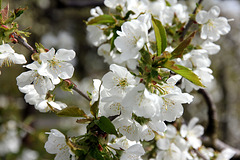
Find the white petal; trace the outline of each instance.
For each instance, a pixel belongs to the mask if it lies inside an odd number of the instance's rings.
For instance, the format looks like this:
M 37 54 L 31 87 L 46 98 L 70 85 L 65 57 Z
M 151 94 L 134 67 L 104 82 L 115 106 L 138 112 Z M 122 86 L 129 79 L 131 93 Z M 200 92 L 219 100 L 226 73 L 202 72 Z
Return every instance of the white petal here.
M 188 130 L 194 129 L 193 128 L 199 120 L 199 118 L 195 117 L 193 117 L 190 121 L 188 125 Z
M 207 38 L 208 34 L 207 36 L 208 30 L 207 25 L 203 25 L 201 29 L 201 38 L 203 39 L 207 39 Z
M 185 124 L 183 124 L 180 129 L 180 133 L 183 138 L 185 138 L 186 137 L 188 132 L 187 127 Z
M 208 17 L 208 13 L 205 11 L 201 11 L 196 15 L 196 19 L 197 23 L 202 24 L 206 23 L 209 19 Z
M 55 53 L 55 49 L 53 48 L 51 48 L 48 52 L 40 53 L 40 60 L 44 61 L 51 60 L 53 59 L 51 58 L 53 58 Z
M 9 57 L 10 53 L 4 53 L 0 54 L 0 59 L 3 60 Z
M 50 109 L 47 104 L 47 100 L 43 100 L 45 101 L 42 101 L 39 103 L 35 105 L 35 108 L 41 112 L 48 112 Z
M 47 80 L 45 80 L 45 78 L 41 76 L 37 77 L 37 78 L 34 82 L 34 86 L 38 94 L 43 95 L 45 95 L 48 91 L 49 90 L 47 84 Z
M 63 49 L 59 49 L 56 53 L 55 58 L 59 60 L 65 61 L 69 61 L 73 59 L 74 59 L 75 55 L 76 55 L 75 51 L 71 50 Z
M 24 56 L 25 55 L 14 53 L 12 57 L 11 55 L 11 58 L 14 64 L 25 64 L 27 62 Z
M 28 85 L 32 83 L 34 79 L 34 76 L 35 72 L 33 71 L 26 71 L 28 72 L 24 72 L 19 75 L 16 79 L 17 81 L 17 85 L 20 87 L 25 87 L 23 86 Z
M 162 150 L 167 150 L 170 146 L 170 142 L 168 138 L 160 138 L 157 142 L 157 147 Z
M 212 42 L 208 40 L 204 42 L 201 46 L 202 48 L 207 50 L 208 52 L 208 54 L 212 55 L 218 53 L 220 50 L 220 46 L 215 44 Z
M 72 64 L 65 62 L 61 62 L 60 61 L 59 66 L 55 67 L 57 68 L 58 76 L 63 79 L 68 79 L 72 77 L 74 72 L 74 68 Z
M 4 44 L 0 45 L 0 52 L 3 53 L 3 52 L 14 53 L 15 52 L 9 44 Z
M 214 6 L 209 10 L 208 14 L 209 12 L 209 16 L 212 20 L 213 19 L 219 16 L 220 12 L 220 8 L 218 6 Z

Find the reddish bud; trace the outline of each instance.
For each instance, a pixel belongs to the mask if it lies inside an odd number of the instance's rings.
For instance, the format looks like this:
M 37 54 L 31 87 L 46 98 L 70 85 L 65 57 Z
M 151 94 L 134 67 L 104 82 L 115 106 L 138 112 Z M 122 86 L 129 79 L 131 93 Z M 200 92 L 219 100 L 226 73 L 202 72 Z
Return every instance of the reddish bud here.
M 5 25 L 1 25 L 1 27 L 5 28 L 6 29 L 10 29 Z
M 158 79 L 161 80 L 162 80 L 162 78 L 159 74 L 158 76 Z
M 142 77 L 140 80 L 140 83 L 144 82 L 143 81 Z
M 103 151 L 103 147 L 99 144 L 98 145 L 98 149 L 101 153 Z
M 151 84 L 156 85 L 156 82 L 154 81 L 151 82 L 153 83 Z
M 50 50 L 45 48 L 44 50 L 47 52 Z

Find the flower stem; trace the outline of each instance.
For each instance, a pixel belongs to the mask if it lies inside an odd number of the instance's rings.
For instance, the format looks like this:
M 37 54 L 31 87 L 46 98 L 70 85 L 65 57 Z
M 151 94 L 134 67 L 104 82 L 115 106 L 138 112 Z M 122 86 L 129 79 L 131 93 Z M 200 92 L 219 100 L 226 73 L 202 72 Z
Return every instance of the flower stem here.
M 91 101 L 91 99 L 80 90 L 74 85 L 74 87 L 72 89 L 82 96 L 89 101 Z
M 190 19 L 188 22 L 181 35 L 180 38 L 181 42 L 184 38 L 184 37 L 189 29 L 193 23 L 194 22 L 193 19 Z M 199 6 L 203 1 L 204 0 L 199 0 L 196 7 L 193 12 L 192 14 L 194 14 L 192 15 L 196 14 L 196 12 Z

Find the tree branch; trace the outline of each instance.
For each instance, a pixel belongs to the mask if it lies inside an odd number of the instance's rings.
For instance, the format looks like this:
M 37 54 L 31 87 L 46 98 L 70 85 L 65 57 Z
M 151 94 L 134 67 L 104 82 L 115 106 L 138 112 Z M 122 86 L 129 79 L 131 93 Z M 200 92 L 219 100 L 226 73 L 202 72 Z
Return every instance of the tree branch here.
M 240 159 L 240 150 L 230 146 L 217 138 L 217 127 L 218 129 L 217 122 L 217 118 L 216 107 L 211 98 L 209 94 L 203 89 L 199 89 L 198 91 L 204 98 L 207 104 L 208 108 L 208 125 L 205 130 L 205 136 L 203 136 L 202 141 L 205 146 L 211 147 L 215 149 L 216 150 L 221 151 L 228 148 L 234 150 L 236 153 L 232 159 Z
M 33 53 L 37 53 L 37 51 L 30 45 L 19 35 L 17 33 L 13 32 L 12 34 L 15 39 L 17 39 L 17 42 L 22 45 L 26 48 Z
M 79 1 L 75 0 L 76 1 L 70 0 L 58 0 L 57 3 L 58 7 L 61 8 L 78 8 L 89 7 L 102 6 L 104 4 L 103 1 L 104 0 L 83 0 Z
M 216 107 L 212 100 L 210 96 L 206 91 L 207 90 L 201 89 L 198 90 L 198 91 L 204 98 L 207 104 L 208 108 L 208 125 L 205 130 L 206 135 L 207 135 L 212 138 L 214 139 L 217 138 L 217 128 L 218 128 L 217 124 L 217 120 Z
M 91 99 L 81 91 L 75 86 L 77 85 L 74 85 L 74 87 L 72 89 L 82 96 L 89 101 L 91 101 Z
M 184 38 L 184 37 L 187 33 L 187 32 L 193 23 L 194 22 L 193 19 L 190 19 L 188 22 L 181 35 L 180 38 L 181 42 Z M 192 14 L 194 14 L 192 15 L 196 14 L 196 12 L 198 8 L 198 7 L 203 1 L 204 0 L 199 0 L 196 7 L 193 12 Z

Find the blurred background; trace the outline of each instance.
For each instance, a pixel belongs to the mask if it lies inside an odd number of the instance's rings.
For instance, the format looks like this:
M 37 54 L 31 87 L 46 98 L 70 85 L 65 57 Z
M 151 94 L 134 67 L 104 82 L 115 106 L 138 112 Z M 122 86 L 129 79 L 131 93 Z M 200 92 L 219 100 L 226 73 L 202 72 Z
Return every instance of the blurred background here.
M 86 26 L 84 21 L 90 17 L 90 9 L 98 5 L 107 12 L 103 5 L 103 0 L 3 0 L 3 7 L 10 3 L 10 9 L 21 7 L 28 7 L 24 14 L 17 20 L 21 29 L 29 28 L 31 35 L 27 40 L 30 45 L 34 46 L 35 42 L 41 43 L 49 50 L 52 46 L 56 49 L 63 48 L 76 50 L 77 56 L 73 62 L 75 69 L 73 80 L 82 91 L 91 91 L 93 78 L 101 78 L 108 70 L 108 65 L 103 62 L 103 58 L 97 55 L 97 48 L 90 45 L 87 40 Z M 16 77 L 26 69 L 14 64 L 11 68 L 1 68 L 0 85 L 0 160 L 22 160 L 53 159 L 54 155 L 47 154 L 43 146 L 47 139 L 45 132 L 49 132 L 53 128 L 58 129 L 70 136 L 74 135 L 78 135 L 85 132 L 85 126 L 75 124 L 76 119 L 58 117 L 54 114 L 50 113 L 41 113 L 32 106 L 26 104 L 23 98 L 25 96 L 18 89 L 16 83 Z M 220 38 L 222 39 L 216 42 L 221 48 L 220 53 L 211 57 L 212 61 L 211 67 L 215 78 L 213 85 L 208 90 L 217 107 L 219 131 L 218 130 L 219 138 L 228 144 L 240 149 L 240 85 L 240 5 L 240 1 L 236 0 L 204 0 L 203 5 L 205 10 L 216 4 L 221 8 L 221 15 L 229 19 L 234 19 L 234 21 L 229 22 L 232 28 L 229 34 Z M 205 102 L 197 92 L 193 92 L 195 97 L 194 102 L 190 105 L 185 107 L 184 118 L 187 120 L 194 116 L 200 117 L 200 123 L 206 126 L 207 122 L 207 108 Z M 71 94 L 59 90 L 56 99 L 61 101 L 69 105 L 75 105 L 86 109 L 88 102 L 76 93 Z M 16 52 L 24 54 L 28 61 L 31 62 L 30 56 L 30 52 L 20 45 L 16 44 L 14 48 Z M 191 13 L 194 8 L 197 0 L 182 1 L 182 3 L 186 3 L 191 6 L 189 12 Z

